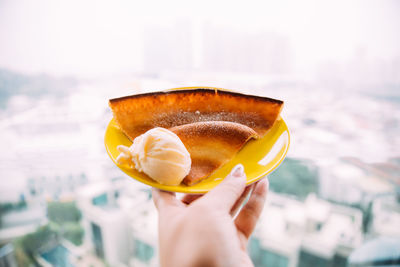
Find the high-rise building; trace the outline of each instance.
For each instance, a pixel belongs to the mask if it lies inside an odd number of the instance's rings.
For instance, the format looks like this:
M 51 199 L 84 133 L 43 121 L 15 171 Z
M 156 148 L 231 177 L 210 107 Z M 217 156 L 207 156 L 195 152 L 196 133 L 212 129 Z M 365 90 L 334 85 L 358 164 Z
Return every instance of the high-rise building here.
M 155 209 L 152 203 L 148 189 L 141 185 L 129 180 L 121 179 L 115 179 L 111 182 L 106 182 L 94 183 L 80 189 L 78 193 L 78 204 L 82 212 L 82 221 L 85 231 L 84 247 L 88 248 L 96 257 L 103 260 L 112 266 L 132 266 L 139 267 L 144 266 L 149 267 L 158 266 L 157 247 L 157 230 L 156 223 L 157 221 Z
M 248 73 L 275 75 L 289 74 L 292 67 L 292 50 L 290 46 L 290 42 L 288 38 L 282 35 L 275 33 L 262 32 L 260 33 L 242 32 L 239 30 L 217 26 L 210 24 L 205 24 L 203 31 L 203 48 L 202 52 L 203 62 L 203 69 L 209 71 Z
M 92 184 L 86 187 L 81 188 L 78 193 L 78 205 L 82 212 L 82 224 L 85 230 L 84 245 L 90 250 L 99 258 L 104 260 L 113 266 L 117 266 L 120 264 L 127 264 L 129 260 L 130 248 L 129 238 L 130 233 L 127 216 L 118 206 L 116 202 L 119 194 L 118 189 L 108 182 L 101 182 L 96 184 Z
M 280 267 L 311 266 L 346 266 L 347 258 L 353 249 L 359 245 L 362 241 L 362 215 L 359 210 L 338 205 L 334 205 L 310 195 L 304 202 L 286 196 L 270 193 L 268 197 L 268 201 L 254 234 L 250 242 L 250 254 L 255 266 L 276 266 Z
M 11 245 L 13 244 L 8 244 L 1 247 L 0 248 L 0 267 L 16 267 L 18 266 L 16 261 L 14 251 L 14 247 Z
M 143 32 L 143 67 L 145 73 L 158 74 L 164 71 L 189 70 L 193 68 L 194 61 L 193 30 L 193 26 L 191 21 L 179 20 L 172 24 L 152 26 L 147 26 Z

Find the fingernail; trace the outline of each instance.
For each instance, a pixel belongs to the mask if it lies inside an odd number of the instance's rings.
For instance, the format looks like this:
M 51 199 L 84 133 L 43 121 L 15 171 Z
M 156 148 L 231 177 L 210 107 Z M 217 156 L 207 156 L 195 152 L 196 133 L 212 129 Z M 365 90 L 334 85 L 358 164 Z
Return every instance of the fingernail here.
M 232 169 L 231 174 L 232 176 L 237 177 L 242 177 L 244 174 L 244 168 L 242 164 L 239 164 L 237 165 Z

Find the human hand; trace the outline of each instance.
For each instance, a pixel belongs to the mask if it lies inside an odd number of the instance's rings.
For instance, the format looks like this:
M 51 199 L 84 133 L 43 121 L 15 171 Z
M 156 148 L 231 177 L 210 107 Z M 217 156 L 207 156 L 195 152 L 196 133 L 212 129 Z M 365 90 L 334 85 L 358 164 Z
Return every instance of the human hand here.
M 226 267 L 245 266 L 253 266 L 246 249 L 249 238 L 254 229 L 263 208 L 268 188 L 268 179 L 263 179 L 257 183 L 249 200 L 234 220 L 230 214 L 232 209 L 245 190 L 246 182 L 243 166 L 239 164 L 232 171 L 219 185 L 205 195 L 185 195 L 182 200 L 178 200 L 174 193 L 153 189 L 153 198 L 159 213 L 159 256 L 162 267 L 203 267 L 222 266 Z

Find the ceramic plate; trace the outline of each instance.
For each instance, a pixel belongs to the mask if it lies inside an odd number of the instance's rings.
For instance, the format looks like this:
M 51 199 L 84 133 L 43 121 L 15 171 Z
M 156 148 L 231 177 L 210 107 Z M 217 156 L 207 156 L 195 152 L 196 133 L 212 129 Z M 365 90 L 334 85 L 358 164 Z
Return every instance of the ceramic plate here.
M 285 121 L 280 117 L 274 125 L 262 139 L 254 140 L 250 140 L 236 155 L 233 159 L 224 165 L 207 178 L 192 186 L 187 186 L 182 184 L 177 186 L 168 186 L 157 183 L 146 175 L 124 165 L 120 165 L 115 161 L 118 155 L 117 146 L 120 145 L 130 146 L 132 143 L 119 128 L 112 118 L 105 132 L 105 146 L 109 156 L 116 165 L 125 173 L 132 178 L 147 185 L 168 191 L 192 194 L 206 193 L 220 183 L 225 176 L 230 173 L 231 169 L 237 164 L 243 164 L 247 178 L 247 185 L 251 184 L 261 179 L 270 173 L 280 165 L 286 156 L 289 147 L 290 139 L 290 135 Z

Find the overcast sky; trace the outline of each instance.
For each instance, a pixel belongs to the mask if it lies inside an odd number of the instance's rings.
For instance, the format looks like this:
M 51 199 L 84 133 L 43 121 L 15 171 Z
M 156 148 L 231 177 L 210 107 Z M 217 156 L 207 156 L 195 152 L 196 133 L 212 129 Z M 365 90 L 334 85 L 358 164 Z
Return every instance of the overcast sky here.
M 298 69 L 312 68 L 319 60 L 330 59 L 344 61 L 351 58 L 356 48 L 363 48 L 371 58 L 389 58 L 400 57 L 400 1 L 393 0 L 357 1 L 259 1 L 204 0 L 195 2 L 173 0 L 165 1 L 56 1 L 52 0 L 24 1 L 0 0 L 0 67 L 24 72 L 37 73 L 43 72 L 55 75 L 92 75 L 108 73 L 120 73 L 140 70 L 142 66 L 142 34 L 145 24 L 167 25 L 178 19 L 185 19 L 201 23 L 207 22 L 249 32 L 273 32 L 282 34 L 288 37 L 294 50 L 295 64 Z

